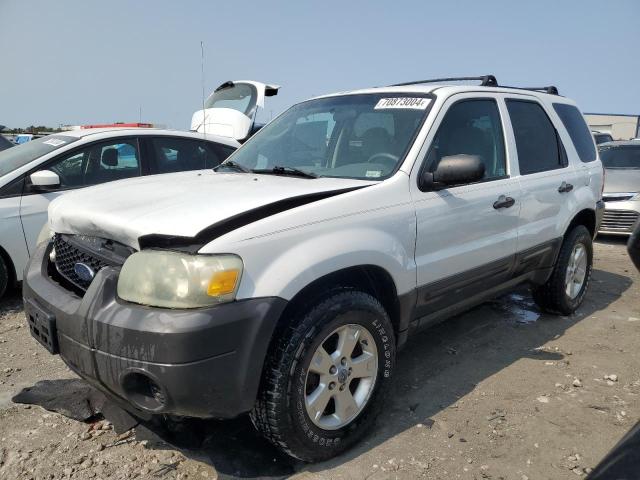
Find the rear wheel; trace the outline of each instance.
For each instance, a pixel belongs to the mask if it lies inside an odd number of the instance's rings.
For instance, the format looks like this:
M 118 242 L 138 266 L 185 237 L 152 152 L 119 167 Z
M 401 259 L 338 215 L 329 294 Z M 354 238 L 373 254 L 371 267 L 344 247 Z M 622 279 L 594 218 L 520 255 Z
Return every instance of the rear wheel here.
M 361 438 L 373 423 L 381 406 L 393 369 L 395 357 L 395 341 L 392 326 L 387 313 L 375 298 L 363 292 L 339 289 L 301 310 L 292 324 L 281 333 L 267 360 L 258 399 L 251 416 L 255 425 L 267 439 L 293 457 L 310 462 L 328 459 L 345 450 Z
M 567 315 L 573 313 L 581 304 L 586 294 L 592 271 L 593 253 L 592 236 L 585 226 L 579 225 L 568 234 L 563 243 L 551 276 L 546 283 L 533 291 L 534 300 L 545 311 Z

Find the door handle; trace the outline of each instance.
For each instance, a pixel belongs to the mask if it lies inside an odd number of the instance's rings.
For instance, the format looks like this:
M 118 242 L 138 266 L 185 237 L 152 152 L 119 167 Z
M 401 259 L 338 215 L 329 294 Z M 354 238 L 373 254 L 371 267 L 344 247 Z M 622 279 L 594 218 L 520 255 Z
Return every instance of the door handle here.
M 567 193 L 573 190 L 573 185 L 564 181 L 563 181 L 558 190 L 559 193 Z
M 496 209 L 508 208 L 514 205 L 515 204 L 515 200 L 511 197 L 500 195 L 497 201 L 493 203 L 493 208 Z

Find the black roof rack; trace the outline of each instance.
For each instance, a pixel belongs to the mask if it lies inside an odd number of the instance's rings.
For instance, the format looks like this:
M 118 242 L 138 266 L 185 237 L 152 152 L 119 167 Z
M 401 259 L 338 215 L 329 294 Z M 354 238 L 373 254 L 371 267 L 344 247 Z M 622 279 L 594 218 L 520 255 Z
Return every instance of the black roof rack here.
M 435 83 L 457 81 L 465 81 L 476 80 L 481 82 L 480 86 L 498 86 L 497 78 L 493 75 L 485 75 L 483 76 L 461 77 L 455 77 L 432 79 L 422 80 L 416 81 L 406 82 L 390 85 L 391 86 L 405 86 L 417 84 L 428 83 Z
M 545 93 L 555 95 L 559 95 L 559 93 L 557 87 L 553 86 L 548 86 L 544 87 L 524 87 L 521 89 L 528 90 L 537 91 L 541 91 Z M 513 88 L 515 87 L 510 87 Z
M 481 81 L 479 86 L 494 87 L 501 86 L 494 75 L 485 75 L 483 76 L 455 77 L 422 80 L 400 83 L 389 85 L 392 86 L 406 86 L 427 83 L 437 83 L 457 81 Z M 556 86 L 536 87 L 518 87 L 502 86 L 505 88 L 510 88 L 522 90 L 539 91 L 549 94 L 556 95 L 560 95 Z

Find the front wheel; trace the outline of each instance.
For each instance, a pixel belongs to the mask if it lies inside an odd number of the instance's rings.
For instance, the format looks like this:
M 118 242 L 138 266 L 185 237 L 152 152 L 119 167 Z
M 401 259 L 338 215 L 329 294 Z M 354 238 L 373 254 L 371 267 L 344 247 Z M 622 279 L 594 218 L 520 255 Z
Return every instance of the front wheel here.
M 290 455 L 301 460 L 311 462 L 328 459 L 347 449 L 362 437 L 375 419 L 380 408 L 392 374 L 395 358 L 395 340 L 392 326 L 387 313 L 375 298 L 363 292 L 342 289 L 330 293 L 302 310 L 276 340 L 267 360 L 256 405 L 251 415 L 254 424 L 266 438 Z
M 593 247 L 591 234 L 584 226 L 579 225 L 570 232 L 564 240 L 551 276 L 546 283 L 533 291 L 533 297 L 539 307 L 545 311 L 567 315 L 573 313 L 581 304 L 586 294 L 592 271 L 593 263 Z

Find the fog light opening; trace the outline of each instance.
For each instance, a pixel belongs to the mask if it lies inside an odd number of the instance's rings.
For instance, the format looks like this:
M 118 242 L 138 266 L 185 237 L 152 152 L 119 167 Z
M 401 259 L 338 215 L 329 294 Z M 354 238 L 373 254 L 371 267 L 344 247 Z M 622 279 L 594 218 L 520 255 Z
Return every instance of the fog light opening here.
M 167 401 L 166 396 L 162 388 L 151 378 L 143 373 L 137 372 L 131 372 L 124 377 L 122 383 L 123 388 L 129 400 L 137 406 L 145 410 L 156 411 L 162 410 L 166 405 Z

